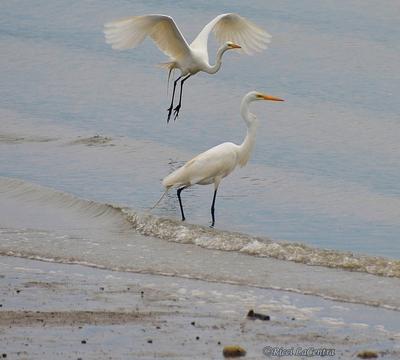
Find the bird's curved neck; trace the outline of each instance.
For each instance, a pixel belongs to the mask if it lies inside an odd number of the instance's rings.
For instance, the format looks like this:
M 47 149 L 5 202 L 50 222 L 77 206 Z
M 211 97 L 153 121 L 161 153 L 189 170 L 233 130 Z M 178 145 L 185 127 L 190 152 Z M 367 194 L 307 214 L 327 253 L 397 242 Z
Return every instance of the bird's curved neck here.
M 246 124 L 247 128 L 247 133 L 245 138 L 241 145 L 239 145 L 238 156 L 239 154 L 239 165 L 242 166 L 246 165 L 250 157 L 255 144 L 256 138 L 256 133 L 258 125 L 258 120 L 254 114 L 249 111 L 249 102 L 246 98 L 242 100 L 240 111 L 242 116 Z
M 216 56 L 216 61 L 214 65 L 208 65 L 208 67 L 206 70 L 206 72 L 210 74 L 214 74 L 219 71 L 220 68 L 222 64 L 222 57 L 223 55 L 228 49 L 223 46 L 218 49 Z

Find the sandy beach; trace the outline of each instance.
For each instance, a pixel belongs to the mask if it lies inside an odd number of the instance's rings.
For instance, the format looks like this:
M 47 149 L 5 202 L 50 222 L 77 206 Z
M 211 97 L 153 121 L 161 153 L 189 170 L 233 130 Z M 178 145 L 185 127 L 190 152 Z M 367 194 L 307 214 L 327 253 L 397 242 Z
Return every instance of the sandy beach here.
M 2 356 L 13 359 L 222 359 L 223 346 L 239 345 L 247 351 L 246 359 L 256 359 L 269 358 L 262 352 L 265 347 L 291 349 L 334 349 L 335 355 L 327 358 L 340 359 L 353 359 L 360 351 L 372 350 L 385 359 L 398 359 L 400 355 L 400 334 L 389 330 L 392 325 L 390 319 L 396 322 L 391 311 L 368 306 L 335 302 L 312 296 L 301 295 L 288 292 L 170 277 L 141 274 L 115 272 L 76 265 L 56 264 L 11 257 L 0 257 L 0 347 Z M 245 316 L 250 309 L 269 315 L 270 321 L 249 319 Z

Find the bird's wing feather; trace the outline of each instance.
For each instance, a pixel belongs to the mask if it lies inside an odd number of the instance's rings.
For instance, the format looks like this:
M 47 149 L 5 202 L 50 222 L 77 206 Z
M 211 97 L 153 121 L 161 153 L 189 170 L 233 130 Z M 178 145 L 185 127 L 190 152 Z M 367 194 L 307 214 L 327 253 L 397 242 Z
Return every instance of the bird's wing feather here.
M 241 46 L 243 51 L 247 54 L 251 54 L 265 49 L 272 36 L 257 25 L 237 14 L 231 13 L 219 15 L 206 25 L 190 45 L 192 47 L 207 52 L 207 45 L 210 32 L 213 31 L 219 43 L 222 44 L 228 41 L 231 41 Z
M 230 143 L 223 143 L 204 152 L 198 155 L 189 161 L 183 166 L 166 177 L 163 181 L 164 186 L 183 186 L 192 185 L 210 180 L 211 183 L 216 176 L 226 177 L 236 167 L 237 161 L 237 145 Z
M 136 47 L 143 42 L 146 36 L 150 36 L 157 46 L 162 51 L 168 56 L 174 59 L 178 59 L 190 53 L 190 49 L 185 39 L 172 18 L 166 15 L 155 15 L 148 15 L 129 17 L 107 23 L 104 26 L 104 31 L 106 42 L 112 45 L 112 48 L 120 50 Z

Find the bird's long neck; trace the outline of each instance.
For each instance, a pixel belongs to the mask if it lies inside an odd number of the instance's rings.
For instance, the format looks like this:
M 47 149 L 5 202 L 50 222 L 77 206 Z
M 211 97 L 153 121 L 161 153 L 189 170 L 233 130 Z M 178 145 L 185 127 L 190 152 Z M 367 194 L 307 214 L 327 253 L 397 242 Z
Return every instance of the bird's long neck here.
M 210 74 L 214 74 L 219 71 L 220 68 L 222 64 L 222 57 L 226 50 L 227 51 L 229 49 L 223 46 L 219 48 L 216 55 L 216 61 L 214 65 L 208 65 L 208 66 L 205 70 L 206 72 Z
M 258 125 L 258 120 L 254 114 L 250 113 L 249 108 L 249 101 L 245 97 L 242 101 L 240 111 L 243 118 L 246 124 L 247 128 L 247 133 L 245 138 L 241 145 L 239 145 L 238 156 L 239 154 L 239 165 L 242 167 L 246 165 L 250 157 L 255 144 L 256 138 L 256 133 Z

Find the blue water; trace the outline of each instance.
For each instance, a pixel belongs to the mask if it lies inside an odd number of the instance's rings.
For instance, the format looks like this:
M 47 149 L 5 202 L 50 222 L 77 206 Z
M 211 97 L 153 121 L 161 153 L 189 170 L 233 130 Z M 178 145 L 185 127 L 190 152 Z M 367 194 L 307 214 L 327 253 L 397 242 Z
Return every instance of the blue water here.
M 172 170 L 170 163 L 182 163 L 193 155 L 223 141 L 240 142 L 246 132 L 238 111 L 241 97 L 248 91 L 255 89 L 285 98 L 286 102 L 281 104 L 255 104 L 253 108 L 261 123 L 256 148 L 250 165 L 222 183 L 217 209 L 217 226 L 292 241 L 300 241 L 317 246 L 400 258 L 400 112 L 398 60 L 400 56 L 399 2 L 386 0 L 385 5 L 370 1 L 323 2 L 311 1 L 249 2 L 231 1 L 198 2 L 124 1 L 42 1 L 6 2 L 0 6 L 0 43 L 3 50 L 0 59 L 0 115 L 9 125 L 0 125 L 0 134 L 12 131 L 27 135 L 33 129 L 59 129 L 58 137 L 69 131 L 75 134 L 101 134 L 115 138 L 122 136 L 128 141 L 149 141 L 155 145 L 146 147 L 86 149 L 48 144 L 18 144 L 0 143 L 0 175 L 24 179 L 97 200 L 117 202 L 141 209 L 148 207 L 162 193 L 160 179 Z M 216 75 L 199 74 L 187 82 L 181 116 L 175 123 L 166 125 L 166 110 L 169 98 L 166 93 L 166 73 L 153 65 L 166 60 L 164 55 L 148 40 L 135 50 L 116 52 L 103 42 L 102 23 L 124 16 L 151 13 L 171 14 L 190 42 L 205 24 L 216 15 L 228 11 L 237 12 L 264 27 L 273 36 L 270 49 L 253 57 L 231 53 L 224 55 L 222 70 Z M 190 222 L 208 223 L 212 188 L 194 188 L 187 191 L 186 204 Z M 174 196 L 169 199 L 173 207 L 160 207 L 157 214 L 179 217 Z M 216 44 L 210 40 L 211 63 L 214 57 Z M 130 150 L 141 155 L 130 157 Z

